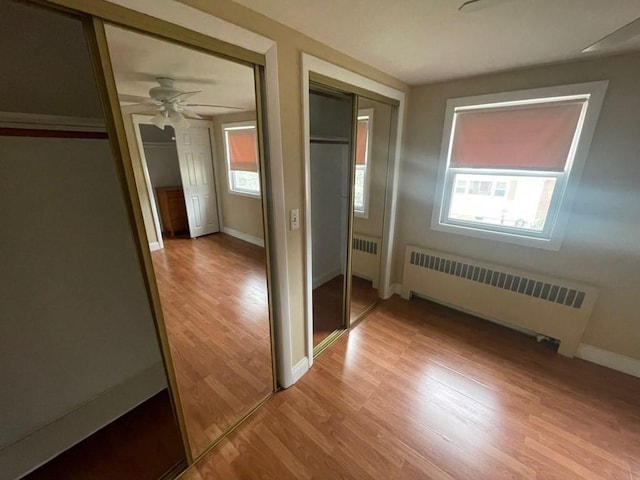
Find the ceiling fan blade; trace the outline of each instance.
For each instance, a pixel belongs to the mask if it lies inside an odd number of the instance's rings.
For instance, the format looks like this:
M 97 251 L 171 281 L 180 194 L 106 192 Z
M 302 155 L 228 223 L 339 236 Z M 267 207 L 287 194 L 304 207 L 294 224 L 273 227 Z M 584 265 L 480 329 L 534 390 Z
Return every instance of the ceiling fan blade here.
M 180 111 L 186 116 L 192 118 L 198 119 L 202 119 L 204 117 L 202 117 L 192 110 L 184 108 Z
M 581 51 L 584 53 L 605 50 L 609 48 L 614 47 L 636 36 L 640 35 L 640 18 L 637 19 L 611 33 Z
M 190 103 L 188 104 L 184 104 L 184 106 L 191 107 L 207 107 L 224 108 L 228 109 L 245 110 L 245 108 L 241 107 L 224 105 L 204 104 L 194 104 Z
M 154 103 L 153 100 L 148 97 L 138 96 L 136 95 L 120 94 L 119 93 L 118 98 L 121 102 L 134 103 L 138 104 L 139 103 Z
M 173 96 L 174 97 L 170 97 L 167 101 L 172 102 L 180 102 L 185 100 L 193 95 L 198 94 L 196 93 L 200 93 L 203 91 L 195 91 L 191 92 L 182 92 Z
M 128 105 L 121 105 L 121 109 L 127 113 L 157 112 L 158 108 L 156 104 L 152 103 L 140 103 L 142 104 Z
M 463 2 L 458 9 L 459 12 L 469 13 L 482 10 L 487 9 L 512 0 L 468 0 Z

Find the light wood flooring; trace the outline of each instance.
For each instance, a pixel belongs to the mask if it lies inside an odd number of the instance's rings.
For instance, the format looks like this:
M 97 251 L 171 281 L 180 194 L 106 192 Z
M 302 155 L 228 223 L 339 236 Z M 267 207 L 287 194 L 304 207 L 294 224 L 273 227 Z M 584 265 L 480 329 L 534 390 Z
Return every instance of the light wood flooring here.
M 196 457 L 213 441 L 273 391 L 271 352 L 264 249 L 221 233 L 193 239 L 186 238 L 166 239 L 164 249 L 152 253 L 155 271 L 189 437 L 193 453 Z
M 315 288 L 313 294 L 313 342 L 314 348 L 336 330 L 343 328 L 343 306 L 344 278 L 342 274 Z M 377 290 L 372 288 L 372 282 L 352 275 L 350 315 L 352 321 L 362 314 L 367 308 L 376 303 L 378 297 Z
M 311 371 L 292 387 L 271 397 L 265 405 L 183 476 L 183 480 L 224 479 L 446 479 L 609 479 L 640 480 L 640 380 L 581 360 L 564 358 L 524 335 L 421 300 L 405 301 L 396 296 L 380 305 L 355 328 L 343 336 L 316 359 Z

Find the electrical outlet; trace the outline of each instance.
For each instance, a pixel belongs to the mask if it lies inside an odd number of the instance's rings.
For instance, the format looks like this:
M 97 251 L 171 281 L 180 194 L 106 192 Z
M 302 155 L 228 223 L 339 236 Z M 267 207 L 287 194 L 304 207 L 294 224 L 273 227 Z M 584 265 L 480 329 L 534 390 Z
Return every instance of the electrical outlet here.
M 291 230 L 295 230 L 299 229 L 299 210 L 297 209 L 294 209 L 290 210 L 290 228 Z

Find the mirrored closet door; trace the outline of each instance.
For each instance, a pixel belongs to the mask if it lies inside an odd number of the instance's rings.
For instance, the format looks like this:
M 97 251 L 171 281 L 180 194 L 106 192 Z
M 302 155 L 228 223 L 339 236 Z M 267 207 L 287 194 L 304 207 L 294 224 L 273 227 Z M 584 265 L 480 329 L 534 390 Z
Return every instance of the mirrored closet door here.
M 270 395 L 275 389 L 271 337 L 265 221 L 265 186 L 258 137 L 260 107 L 256 99 L 256 69 L 253 65 L 222 58 L 158 38 L 108 25 L 106 31 L 107 43 L 136 181 L 140 205 L 159 293 L 191 454 L 195 458 L 224 435 Z
M 318 354 L 338 337 L 343 330 L 358 321 L 375 306 L 379 297 L 383 256 L 387 198 L 387 182 L 394 127 L 396 123 L 394 103 L 383 98 L 371 98 L 349 90 L 348 86 L 330 86 L 320 81 L 311 81 L 309 96 L 309 114 L 310 140 L 309 173 L 311 232 L 311 262 L 313 342 L 314 354 Z
M 356 322 L 377 303 L 379 296 L 382 250 L 384 228 L 388 169 L 391 144 L 393 105 L 359 96 L 358 101 L 356 146 L 353 187 L 353 217 L 351 243 L 350 301 L 349 318 L 350 325 Z

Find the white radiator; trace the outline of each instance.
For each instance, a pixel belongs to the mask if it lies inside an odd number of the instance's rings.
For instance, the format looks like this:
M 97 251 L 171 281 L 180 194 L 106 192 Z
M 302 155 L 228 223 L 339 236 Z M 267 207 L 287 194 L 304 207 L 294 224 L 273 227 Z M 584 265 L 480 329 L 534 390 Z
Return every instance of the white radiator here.
M 559 340 L 560 344 L 558 353 L 573 358 L 597 299 L 598 290 L 592 287 L 565 280 L 527 272 L 504 266 L 482 262 L 441 252 L 410 246 L 406 247 L 402 288 L 402 297 L 408 300 L 413 293 L 491 321 L 518 327 Z
M 379 238 L 366 236 L 354 233 L 352 244 L 352 274 L 361 278 L 372 281 L 373 287 L 377 289 L 379 284 L 380 256 L 381 251 Z

